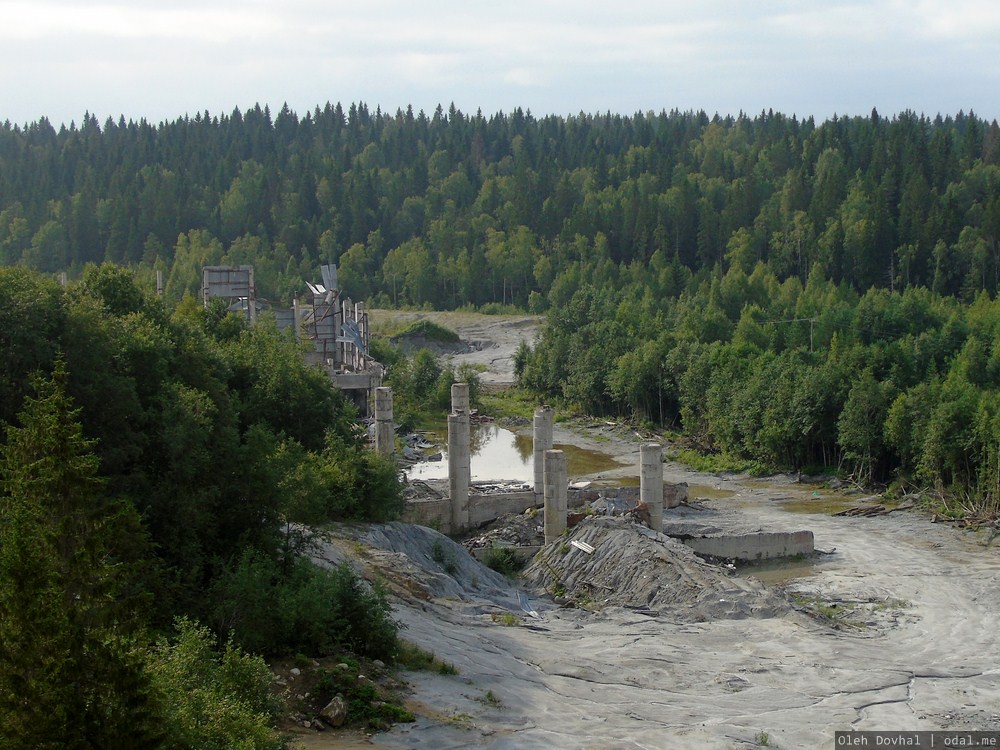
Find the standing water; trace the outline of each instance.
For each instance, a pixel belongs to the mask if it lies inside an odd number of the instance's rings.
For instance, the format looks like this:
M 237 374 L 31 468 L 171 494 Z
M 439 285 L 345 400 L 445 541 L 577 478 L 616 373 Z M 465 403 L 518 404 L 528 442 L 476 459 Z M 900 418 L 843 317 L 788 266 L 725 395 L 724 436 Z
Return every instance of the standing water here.
M 520 435 L 493 423 L 471 424 L 470 444 L 472 481 L 502 480 L 519 481 L 531 484 L 534 480 L 532 438 L 527 435 Z M 569 476 L 582 476 L 621 467 L 605 453 L 583 449 L 570 445 L 556 444 L 554 448 L 566 452 Z M 426 461 L 415 464 L 406 470 L 407 479 L 447 479 L 448 472 L 447 431 L 435 431 L 426 432 L 426 439 L 436 444 L 443 457 L 441 461 Z

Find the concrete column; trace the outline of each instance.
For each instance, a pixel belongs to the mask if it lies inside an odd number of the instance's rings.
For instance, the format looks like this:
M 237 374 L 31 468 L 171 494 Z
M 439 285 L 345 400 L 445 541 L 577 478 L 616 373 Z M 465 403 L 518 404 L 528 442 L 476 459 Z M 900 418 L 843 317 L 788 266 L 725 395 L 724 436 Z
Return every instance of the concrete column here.
M 254 270 L 253 266 L 245 266 L 248 270 L 248 295 L 247 300 L 249 321 L 250 325 L 255 325 L 257 321 L 256 296 Z
M 660 444 L 641 444 L 640 451 L 640 501 L 646 504 L 650 515 L 651 526 L 654 530 L 663 532 L 663 473 L 662 450 Z
M 470 403 L 469 385 L 466 383 L 454 383 L 451 387 L 451 404 L 453 413 L 464 413 L 467 415 L 471 414 Z
M 545 452 L 553 449 L 553 432 L 554 410 L 548 406 L 543 406 L 536 409 L 533 419 L 533 449 L 534 471 L 534 492 L 536 505 L 542 503 L 544 498 L 544 458 Z
M 544 454 L 544 531 L 545 543 L 548 544 L 560 537 L 567 527 L 567 467 L 565 453 L 560 450 L 547 450 Z
M 156 270 L 156 294 L 162 297 L 164 293 L 164 289 L 163 274 L 162 270 Z
M 451 533 L 455 534 L 468 528 L 469 524 L 469 495 L 471 479 L 470 434 L 469 413 L 453 413 L 448 416 L 448 441 L 449 483 L 451 507 Z
M 381 454 L 390 455 L 394 453 L 393 399 L 391 387 L 376 387 L 375 392 L 375 416 L 376 432 L 375 436 L 376 450 Z

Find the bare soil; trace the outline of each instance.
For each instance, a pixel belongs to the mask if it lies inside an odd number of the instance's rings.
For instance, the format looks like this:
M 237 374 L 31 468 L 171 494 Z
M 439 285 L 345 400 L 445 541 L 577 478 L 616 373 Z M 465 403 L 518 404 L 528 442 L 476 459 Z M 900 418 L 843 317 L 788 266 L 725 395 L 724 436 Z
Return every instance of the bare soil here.
M 858 518 L 829 515 L 860 498 L 781 476 L 765 480 L 701 474 L 667 463 L 666 480 L 689 482 L 693 507 L 685 515 L 703 513 L 709 523 L 737 519 L 742 525 L 771 530 L 811 528 L 824 555 L 760 568 L 759 580 L 788 607 L 773 607 L 766 617 L 690 617 L 688 598 L 671 604 L 670 588 L 690 578 L 685 562 L 650 565 L 650 555 L 608 557 L 607 566 L 628 566 L 628 571 L 591 569 L 586 575 L 639 580 L 656 609 L 620 606 L 566 608 L 545 593 L 523 591 L 523 582 L 496 579 L 455 545 L 450 573 L 426 553 L 434 532 L 416 527 L 352 531 L 354 541 L 328 541 L 327 559 L 352 559 L 367 574 L 391 578 L 404 636 L 458 667 L 459 676 L 407 672 L 416 721 L 364 740 L 385 748 L 696 748 L 833 748 L 835 730 L 1000 730 L 1000 653 L 996 649 L 1000 604 L 996 593 L 1000 558 L 989 534 L 937 524 L 915 510 Z M 620 477 L 635 473 L 640 442 L 649 438 L 613 425 L 557 425 L 557 441 L 598 447 L 623 461 Z M 502 319 L 449 325 L 463 336 L 504 329 Z M 488 355 L 497 379 L 506 377 L 503 363 L 513 353 L 498 345 Z M 309 748 L 342 746 L 327 732 L 328 745 L 312 737 Z

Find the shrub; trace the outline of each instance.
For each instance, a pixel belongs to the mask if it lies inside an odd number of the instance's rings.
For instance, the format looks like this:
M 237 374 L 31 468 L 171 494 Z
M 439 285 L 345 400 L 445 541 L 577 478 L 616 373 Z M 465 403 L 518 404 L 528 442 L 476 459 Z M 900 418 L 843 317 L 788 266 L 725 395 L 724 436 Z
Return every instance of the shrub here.
M 299 653 L 324 657 L 347 649 L 361 655 L 392 662 L 397 657 L 399 624 L 392 619 L 386 594 L 379 586 L 369 587 L 345 564 L 331 570 L 324 570 L 301 558 L 293 560 L 287 571 L 276 561 L 256 551 L 247 551 L 233 568 L 220 577 L 212 589 L 210 598 L 214 603 L 211 615 L 213 624 L 219 632 L 226 633 L 246 649 L 269 656 Z
M 526 561 L 518 555 L 514 549 L 507 547 L 492 547 L 488 549 L 484 558 L 484 564 L 488 567 L 500 573 L 509 577 L 514 577 L 523 569 Z
M 412 337 L 420 337 L 429 341 L 433 341 L 441 343 L 456 343 L 460 341 L 459 335 L 454 331 L 431 321 L 426 319 L 422 319 L 413 322 L 395 335 L 395 338 Z
M 215 639 L 207 628 L 185 618 L 176 621 L 177 635 L 175 640 L 161 639 L 147 656 L 147 671 L 160 704 L 167 736 L 165 746 L 172 749 L 197 748 L 201 750 L 280 750 L 284 745 L 272 725 L 279 707 L 270 691 L 271 672 L 262 658 L 247 654 L 229 642 L 217 652 Z

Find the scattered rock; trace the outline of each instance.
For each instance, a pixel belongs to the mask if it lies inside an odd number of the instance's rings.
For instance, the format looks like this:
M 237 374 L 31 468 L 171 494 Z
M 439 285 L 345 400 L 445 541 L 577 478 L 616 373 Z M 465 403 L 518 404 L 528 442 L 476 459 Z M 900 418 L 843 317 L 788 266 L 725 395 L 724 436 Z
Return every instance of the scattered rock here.
M 319 718 L 331 726 L 335 728 L 342 726 L 345 722 L 347 717 L 347 705 L 342 696 L 337 695 L 319 712 Z

